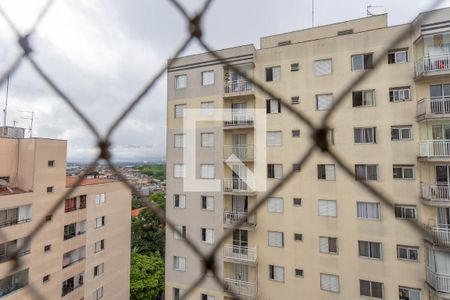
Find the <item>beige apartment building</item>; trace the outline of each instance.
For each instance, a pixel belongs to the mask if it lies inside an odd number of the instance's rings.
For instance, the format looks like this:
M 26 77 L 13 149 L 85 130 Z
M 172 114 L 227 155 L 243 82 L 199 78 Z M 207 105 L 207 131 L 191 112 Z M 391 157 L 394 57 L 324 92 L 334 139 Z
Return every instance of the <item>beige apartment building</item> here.
M 209 53 L 177 58 L 168 70 L 167 135 L 167 216 L 176 222 L 182 235 L 166 230 L 166 298 L 177 300 L 203 271 L 199 259 L 182 240 L 188 238 L 207 254 L 215 242 L 238 221 L 244 219 L 244 224 L 233 232 L 217 254 L 217 269 L 226 286 L 225 291 L 208 276 L 188 299 L 214 300 L 231 299 L 229 290 L 246 299 L 274 300 L 285 299 L 366 299 L 435 300 L 450 299 L 450 143 L 450 8 L 421 13 L 413 22 L 414 30 L 408 30 L 409 24 L 388 27 L 386 14 L 261 38 L 260 49 L 247 45 L 217 51 L 225 60 L 289 101 L 293 109 L 301 111 L 317 125 L 338 96 L 350 82 L 365 72 L 369 75 L 348 94 L 332 117 L 327 138 L 331 148 L 343 157 L 355 169 L 356 177 L 351 179 L 328 156 L 316 151 L 308 162 L 300 166 L 294 164 L 310 145 L 310 129 L 280 105 L 279 99 L 272 99 Z M 190 108 L 199 109 L 207 115 L 220 108 L 231 109 L 231 115 L 225 112 L 223 122 L 198 122 L 195 132 L 196 154 L 187 161 L 182 157 L 189 139 L 183 128 L 183 121 Z M 297 172 L 294 177 L 276 193 L 251 217 L 247 212 L 265 192 L 254 188 L 253 180 L 264 181 L 269 189 L 294 167 Z M 184 183 L 190 172 L 185 166 L 194 159 L 196 178 L 220 180 L 222 189 L 212 192 L 185 188 Z M 360 180 L 367 180 L 395 201 L 395 209 L 390 208 L 359 185 Z M 415 219 L 433 234 L 426 236 L 413 228 L 407 219 Z M 382 51 L 405 29 L 409 33 L 386 54 Z M 242 161 L 234 164 L 227 160 L 232 153 Z M 265 112 L 264 120 L 256 118 L 255 111 Z M 375 69 L 373 64 L 381 55 L 383 60 Z M 265 131 L 263 140 L 256 137 L 261 130 Z
M 69 195 L 52 215 L 49 211 L 78 179 L 74 177 L 66 177 L 66 141 L 40 138 L 18 138 L 0 137 L 0 232 L 0 299 L 36 299 L 36 295 L 31 292 L 30 284 L 46 299 L 124 299 L 129 299 L 130 243 L 130 218 L 131 196 L 129 190 L 119 182 L 111 180 L 87 179 Z M 14 263 L 10 256 L 19 248 L 23 249 L 19 253 L 22 264 L 13 273 L 9 272 Z M 42 230 L 35 234 L 31 230 L 44 220 Z M 31 241 L 26 238 L 32 236 Z

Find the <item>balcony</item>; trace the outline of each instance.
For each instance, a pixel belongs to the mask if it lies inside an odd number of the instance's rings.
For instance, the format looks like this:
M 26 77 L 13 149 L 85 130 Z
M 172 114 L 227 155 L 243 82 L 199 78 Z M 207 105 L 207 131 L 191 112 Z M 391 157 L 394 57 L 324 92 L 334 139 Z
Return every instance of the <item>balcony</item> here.
M 252 82 L 246 79 L 242 78 L 243 79 L 234 80 L 226 82 L 225 81 L 224 88 L 224 98 L 233 98 L 244 97 L 253 96 L 254 94 L 254 90 Z
M 420 150 L 419 157 L 427 159 L 436 161 L 449 160 L 450 158 L 450 140 L 425 140 L 420 142 Z
M 448 74 L 450 70 L 450 53 L 443 53 L 445 54 L 425 56 L 419 59 L 416 63 L 416 78 L 423 76 L 435 75 Z
M 450 275 L 442 274 L 437 273 L 427 268 L 426 276 L 426 280 L 429 285 L 435 290 L 438 292 L 445 293 L 450 293 Z
M 419 120 L 430 119 L 435 119 L 450 118 L 450 97 L 438 97 L 440 98 L 422 99 L 417 103 L 417 117 Z
M 254 111 L 249 109 L 240 109 L 238 110 L 229 110 L 225 112 L 224 119 L 224 129 L 232 129 L 249 128 L 253 128 L 254 124 Z
M 422 182 L 421 185 L 421 194 L 423 199 L 428 200 L 430 205 L 437 206 L 450 206 L 450 186 L 446 185 L 430 185 L 432 184 Z
M 247 212 L 235 212 L 225 211 L 224 214 L 224 227 L 227 228 L 233 228 L 233 226 L 242 220 L 244 221 L 240 228 L 250 230 L 254 230 L 256 226 L 256 215 L 252 214 L 254 215 L 249 216 Z
M 257 250 L 256 246 L 249 247 L 237 246 L 229 244 L 225 244 L 224 247 L 224 260 L 229 262 L 253 265 L 256 265 L 257 259 Z
M 253 161 L 254 159 L 254 146 L 252 145 L 225 145 L 224 148 L 224 158 L 225 160 L 229 159 L 232 154 L 233 154 L 239 159 L 242 161 Z
M 255 188 L 255 181 L 251 179 L 245 178 L 224 178 L 223 181 L 223 190 L 225 194 L 252 195 L 256 194 L 255 193 L 254 186 Z
M 242 297 L 243 298 L 251 299 L 255 299 L 257 295 L 257 286 L 256 282 L 249 282 L 238 280 L 226 278 L 224 280 L 224 284 L 226 288 L 226 291 L 228 291 L 238 295 Z
M 450 245 L 450 227 L 447 225 L 437 225 L 439 226 L 431 227 L 433 238 L 434 245 L 435 244 L 439 246 L 445 246 L 449 247 Z

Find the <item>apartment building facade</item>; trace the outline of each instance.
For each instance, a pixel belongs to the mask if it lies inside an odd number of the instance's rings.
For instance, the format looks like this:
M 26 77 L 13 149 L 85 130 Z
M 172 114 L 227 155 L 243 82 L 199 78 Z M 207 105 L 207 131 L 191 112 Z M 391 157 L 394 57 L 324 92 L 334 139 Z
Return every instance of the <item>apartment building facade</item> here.
M 0 225 L 0 299 L 37 299 L 30 286 L 46 299 L 129 299 L 130 246 L 130 220 L 131 194 L 124 185 L 117 181 L 92 179 L 83 180 L 80 186 L 70 193 L 53 214 L 49 212 L 77 181 L 76 177 L 66 177 L 66 141 L 37 138 L 0 138 Z M 11 255 L 23 245 L 23 250 L 19 254 L 22 264 L 12 274 L 10 270 L 15 265 Z M 44 224 L 37 234 L 31 231 L 43 220 Z
M 166 229 L 166 295 L 168 299 L 178 299 L 202 272 L 200 260 L 182 240 L 189 237 L 205 254 L 211 250 L 215 242 L 237 222 L 245 220 L 239 229 L 235 229 L 216 256 L 217 272 L 224 279 L 225 291 L 209 275 L 188 299 L 232 299 L 229 290 L 245 299 L 361 299 L 369 297 L 376 299 L 450 299 L 450 196 L 450 8 L 421 13 L 412 24 L 387 26 L 387 14 L 261 38 L 260 49 L 247 45 L 216 51 L 229 63 L 289 101 L 293 109 L 301 111 L 317 125 L 345 87 L 366 71 L 366 79 L 354 87 L 331 117 L 327 139 L 330 146 L 354 168 L 356 176 L 352 179 L 325 154 L 316 151 L 304 165 L 295 164 L 311 145 L 309 128 L 281 106 L 278 99 L 272 99 L 247 80 L 208 53 L 177 58 L 168 69 L 167 136 L 167 216 L 178 223 L 181 235 Z M 221 190 L 212 192 L 186 188 L 183 183 L 190 172 L 183 157 L 188 141 L 183 123 L 186 109 L 198 109 L 206 114 L 221 108 L 232 110 L 221 122 L 198 122 L 195 131 L 195 163 L 195 176 L 200 179 L 221 180 Z M 268 190 L 293 168 L 295 176 L 277 192 L 252 216 L 247 212 L 265 192 L 254 188 L 254 180 L 264 180 Z M 366 191 L 357 181 L 368 181 L 396 201 L 394 210 Z M 411 226 L 407 219 L 415 219 L 433 234 L 425 235 Z M 385 55 L 385 48 L 406 30 L 407 34 Z M 262 110 L 266 113 L 263 122 L 254 113 Z M 234 163 L 228 159 L 232 154 L 241 161 Z M 264 139 L 257 138 L 260 130 L 265 130 Z M 374 62 L 381 56 L 382 61 L 375 69 Z

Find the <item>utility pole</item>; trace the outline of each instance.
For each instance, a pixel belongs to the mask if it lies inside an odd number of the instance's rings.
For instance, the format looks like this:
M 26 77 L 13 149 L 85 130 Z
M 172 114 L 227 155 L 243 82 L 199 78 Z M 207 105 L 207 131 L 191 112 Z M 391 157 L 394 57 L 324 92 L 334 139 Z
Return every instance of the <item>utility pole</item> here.
M 5 106 L 3 110 L 4 115 L 3 126 L 6 127 L 7 123 L 7 109 L 8 103 L 9 87 L 9 75 L 7 76 L 6 91 L 6 97 Z

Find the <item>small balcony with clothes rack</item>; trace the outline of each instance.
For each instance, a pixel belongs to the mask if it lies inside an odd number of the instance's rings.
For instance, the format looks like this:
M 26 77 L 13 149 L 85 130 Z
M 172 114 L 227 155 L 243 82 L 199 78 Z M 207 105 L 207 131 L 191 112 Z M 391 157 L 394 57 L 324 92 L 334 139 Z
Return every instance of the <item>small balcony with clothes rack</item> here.
M 431 238 L 430 242 L 432 242 L 434 246 L 443 247 L 450 247 L 450 224 L 436 224 L 438 225 L 426 227 L 431 234 Z
M 226 109 L 224 113 L 224 121 L 223 125 L 225 130 L 233 129 L 254 128 L 254 110 L 250 108 L 235 109 L 233 108 L 231 109 Z
M 438 140 L 421 140 L 419 144 L 419 159 L 423 161 L 450 161 L 450 139 L 440 139 Z
M 247 211 L 224 211 L 224 228 L 234 229 L 235 225 L 242 221 L 242 223 L 239 227 L 240 229 L 249 230 L 255 230 L 257 222 L 256 221 L 256 216 L 255 214 L 249 215 Z
M 420 122 L 422 120 L 443 119 L 450 118 L 450 97 L 435 97 L 431 98 L 426 98 L 422 99 L 417 102 L 417 118 Z
M 424 201 L 427 205 L 439 207 L 450 207 L 450 186 L 447 184 L 439 184 L 441 183 L 432 184 L 424 182 L 421 182 L 421 196 Z
M 223 181 L 223 191 L 225 195 L 256 195 L 255 186 L 255 182 L 254 178 L 239 178 L 233 177 L 235 178 L 224 178 Z
M 256 246 L 239 246 L 231 244 L 224 244 L 223 255 L 224 261 L 234 263 L 244 264 L 254 266 L 257 264 L 257 250 Z
M 236 158 L 242 161 L 246 162 L 250 161 L 254 161 L 254 145 L 244 144 L 239 144 L 235 145 L 225 145 L 224 148 L 224 160 L 227 160 L 234 155 L 235 157 Z
M 254 98 L 254 85 L 250 79 L 253 75 L 254 63 L 245 63 L 238 65 L 234 65 L 233 68 L 229 66 L 224 66 L 224 90 L 223 99 L 235 99 L 250 98 Z
M 239 296 L 244 299 L 257 299 L 257 285 L 256 281 L 254 282 L 245 281 L 241 280 L 237 280 L 230 278 L 224 278 L 225 291 L 228 291 L 233 293 Z
M 426 35 L 421 36 L 415 43 L 414 49 L 416 54 L 415 65 L 416 80 L 422 79 L 450 74 L 450 32 L 443 32 Z

